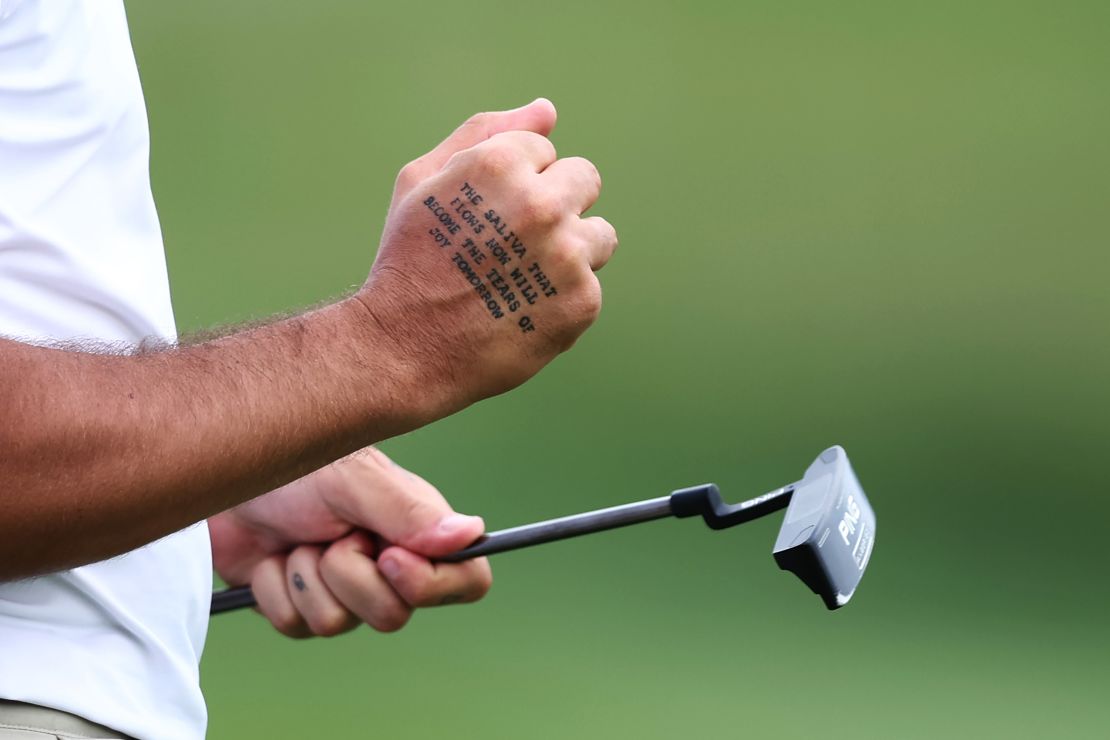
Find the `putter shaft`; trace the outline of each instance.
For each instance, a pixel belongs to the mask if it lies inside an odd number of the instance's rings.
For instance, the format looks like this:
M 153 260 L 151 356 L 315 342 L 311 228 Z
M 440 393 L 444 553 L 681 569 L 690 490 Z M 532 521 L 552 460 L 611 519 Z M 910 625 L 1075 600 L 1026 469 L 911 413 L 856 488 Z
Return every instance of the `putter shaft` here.
M 671 516 L 670 496 L 657 498 L 515 527 L 486 534 L 465 549 L 436 559 L 443 562 L 455 562 L 577 536 L 621 527 Z

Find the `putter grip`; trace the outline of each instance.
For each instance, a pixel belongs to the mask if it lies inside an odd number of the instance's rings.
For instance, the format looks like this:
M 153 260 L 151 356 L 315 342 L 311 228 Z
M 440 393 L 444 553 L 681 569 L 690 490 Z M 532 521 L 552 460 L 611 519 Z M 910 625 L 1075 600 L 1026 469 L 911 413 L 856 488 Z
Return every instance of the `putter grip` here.
M 216 614 L 247 607 L 252 607 L 256 605 L 256 600 L 249 586 L 243 586 L 215 592 L 212 595 L 210 614 Z
M 584 532 L 553 531 L 549 529 L 542 530 L 534 525 L 530 525 L 536 529 L 520 528 L 514 530 L 484 535 L 468 547 L 437 559 L 437 562 L 456 563 L 477 557 L 484 556 L 576 535 Z M 211 600 L 210 614 L 214 615 L 243 608 L 256 606 L 257 602 L 249 586 L 241 586 L 214 592 Z
M 256 606 L 257 603 L 250 586 L 241 586 L 213 592 L 211 601 L 210 614 L 214 615 L 239 609 Z M 443 561 L 450 562 L 458 562 L 484 554 L 486 549 L 483 545 L 487 544 L 484 537 L 478 543 L 444 558 Z
M 663 497 L 535 523 L 489 533 L 462 550 L 437 558 L 438 562 L 456 563 L 473 558 L 513 550 L 666 517 L 672 515 L 671 496 Z M 213 593 L 210 614 L 217 614 L 257 604 L 249 587 L 243 586 Z M 710 485 L 685 490 L 692 491 L 717 488 Z
M 257 602 L 249 586 L 241 586 L 214 592 L 212 596 L 210 612 L 213 615 L 244 608 L 257 606 Z M 472 545 L 439 560 L 443 562 L 457 562 L 487 554 L 493 551 L 500 551 L 504 548 L 492 548 L 488 537 L 484 537 Z

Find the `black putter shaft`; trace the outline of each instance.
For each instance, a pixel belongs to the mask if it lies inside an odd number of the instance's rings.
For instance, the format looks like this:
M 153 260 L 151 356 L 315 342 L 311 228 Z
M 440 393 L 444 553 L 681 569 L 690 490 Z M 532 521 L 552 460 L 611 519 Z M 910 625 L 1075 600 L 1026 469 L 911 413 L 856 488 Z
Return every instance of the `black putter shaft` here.
M 517 549 L 667 517 L 671 515 L 670 496 L 657 498 L 515 527 L 485 534 L 468 547 L 437 559 L 444 562 L 459 562 L 473 558 Z
M 438 559 L 442 562 L 455 562 L 626 526 L 672 516 L 680 518 L 700 515 L 712 529 L 725 529 L 787 507 L 796 484 L 783 487 L 753 499 L 733 505 L 724 504 L 715 484 L 705 484 L 675 491 L 666 496 L 530 524 L 488 533 L 466 548 Z M 255 605 L 255 599 L 248 585 L 213 593 L 211 613 L 215 614 Z

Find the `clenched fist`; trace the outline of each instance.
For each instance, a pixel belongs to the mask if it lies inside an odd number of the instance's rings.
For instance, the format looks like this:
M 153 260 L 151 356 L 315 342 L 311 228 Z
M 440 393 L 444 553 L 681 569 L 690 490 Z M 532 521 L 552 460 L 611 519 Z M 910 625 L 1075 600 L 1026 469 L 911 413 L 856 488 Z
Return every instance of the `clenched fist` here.
M 568 347 L 595 321 L 601 306 L 601 287 L 595 274 L 611 257 L 618 244 L 613 226 L 600 217 L 582 217 L 598 198 L 602 181 L 593 163 L 578 157 L 559 159 L 548 137 L 557 116 L 551 102 L 541 99 L 516 110 L 475 115 L 429 153 L 404 166 L 397 180 L 381 244 L 369 278 L 357 297 L 397 346 L 399 356 L 424 373 L 431 416 L 440 416 L 521 384 Z

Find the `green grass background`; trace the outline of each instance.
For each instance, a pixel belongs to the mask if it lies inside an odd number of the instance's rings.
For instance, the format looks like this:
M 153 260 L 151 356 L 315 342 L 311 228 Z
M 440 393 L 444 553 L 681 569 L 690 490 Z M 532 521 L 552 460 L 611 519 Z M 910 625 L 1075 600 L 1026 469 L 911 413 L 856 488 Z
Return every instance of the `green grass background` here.
M 797 478 L 823 446 L 844 444 L 878 512 L 880 529 L 870 571 L 851 607 L 832 614 L 769 557 L 777 520 L 714 534 L 694 522 L 663 522 L 496 558 L 496 589 L 478 606 L 424 612 L 396 636 L 362 631 L 331 641 L 287 642 L 249 612 L 214 620 L 202 668 L 213 737 L 755 738 L 1105 737 L 1110 689 L 1106 534 L 1110 337 L 1110 5 L 1094 2 L 496 2 L 128 2 L 151 117 L 153 173 L 181 330 L 251 319 L 313 303 L 361 283 L 371 262 L 395 171 L 477 110 L 516 106 L 543 94 L 559 105 L 558 149 L 594 159 L 607 183 L 597 210 L 619 227 L 623 247 L 602 275 L 607 299 L 601 320 L 576 347 L 525 387 L 384 446 L 394 457 L 436 483 L 460 510 L 483 514 L 493 528 L 651 496 L 712 479 L 735 501 Z

